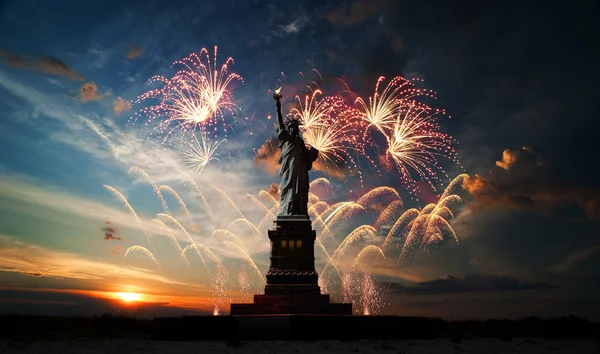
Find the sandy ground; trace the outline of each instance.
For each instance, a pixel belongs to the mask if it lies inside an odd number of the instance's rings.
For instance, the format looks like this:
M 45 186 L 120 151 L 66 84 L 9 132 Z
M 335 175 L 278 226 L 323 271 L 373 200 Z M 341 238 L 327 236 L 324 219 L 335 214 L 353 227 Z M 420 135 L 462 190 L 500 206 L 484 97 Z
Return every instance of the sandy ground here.
M 163 342 L 144 340 L 105 340 L 83 339 L 70 341 L 42 342 L 27 343 L 10 341 L 0 341 L 0 352 L 5 354 L 14 353 L 59 353 L 70 354 L 115 353 L 113 354 L 160 353 L 176 354 L 185 353 L 240 353 L 244 354 L 257 353 L 312 353 L 316 354 L 327 353 L 391 353 L 395 354 L 416 353 L 572 353 L 583 354 L 592 353 L 596 354 L 600 353 L 600 341 L 592 339 L 552 340 L 536 339 L 515 339 L 508 341 L 496 339 L 480 339 L 464 340 L 459 343 L 455 343 L 446 339 L 428 340 L 372 341 L 301 341 L 294 342 L 286 341 L 267 341 L 243 342 L 238 346 L 229 345 L 225 342 Z

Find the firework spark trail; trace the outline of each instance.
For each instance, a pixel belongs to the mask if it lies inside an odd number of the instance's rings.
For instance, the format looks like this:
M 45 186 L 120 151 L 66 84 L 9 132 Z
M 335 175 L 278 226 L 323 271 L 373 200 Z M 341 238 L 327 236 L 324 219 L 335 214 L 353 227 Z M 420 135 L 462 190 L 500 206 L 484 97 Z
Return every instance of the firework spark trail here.
M 327 189 L 333 189 L 333 186 L 332 186 L 330 181 L 327 179 L 323 177 L 321 177 L 314 179 L 309 185 L 309 190 L 315 190 L 313 189 L 320 187 L 318 186 L 322 186 Z
M 442 236 L 441 226 L 448 230 L 453 237 L 457 244 L 459 243 L 458 237 L 453 229 L 446 219 L 437 212 L 428 215 L 428 220 L 425 228 L 425 232 L 422 238 L 419 250 L 424 250 L 426 246 L 430 244 L 433 239 L 443 240 L 443 234 Z M 439 210 L 449 209 L 446 206 Z
M 308 210 L 309 214 L 314 214 L 312 215 L 316 217 L 318 216 L 326 210 L 329 206 L 326 202 L 322 201 L 315 202 L 317 203 L 312 204 Z
M 213 287 L 213 303 L 214 307 L 213 311 L 213 315 L 218 315 L 226 308 L 228 303 L 231 303 L 231 299 L 228 295 L 227 282 L 228 271 L 221 263 L 217 264 L 216 275 L 213 279 L 212 283 Z
M 434 211 L 437 206 L 438 205 L 434 203 L 430 203 L 421 209 L 420 214 L 424 215 L 429 214 Z
M 151 221 L 155 223 L 165 230 L 166 234 L 172 242 L 172 243 L 179 253 L 179 258 L 185 262 L 190 269 L 191 271 L 191 266 L 177 239 L 174 235 L 171 230 L 165 223 L 158 219 L 152 219 Z
M 367 316 L 371 315 L 373 311 L 371 309 L 372 297 L 376 296 L 377 292 L 376 287 L 373 280 L 368 273 L 363 273 L 363 279 L 361 283 L 362 292 L 361 293 L 361 299 L 363 303 L 363 316 Z
M 136 245 L 129 247 L 126 251 L 123 257 L 126 257 L 134 253 L 138 253 L 142 254 L 146 256 L 150 259 L 160 268 L 160 264 L 156 258 L 153 253 L 143 246 Z
M 335 238 L 333 233 L 329 227 L 321 217 L 321 213 L 316 209 L 320 206 L 322 208 L 324 207 L 327 211 L 328 205 L 324 202 L 320 202 L 308 208 L 310 209 L 308 211 L 309 216 L 312 216 L 312 224 L 313 228 L 317 231 L 317 239 L 321 240 L 323 238 L 327 235 L 330 239 L 334 240 Z
M 374 238 L 376 231 L 371 225 L 362 225 L 352 231 L 338 246 L 331 257 L 330 256 L 330 261 L 327 262 L 321 272 L 323 274 L 331 264 L 337 263 L 343 256 L 348 248 L 349 247 L 356 242 L 365 238 Z
M 416 208 L 412 208 L 405 211 L 395 222 L 390 230 L 389 230 L 387 235 L 382 244 L 381 248 L 385 250 L 393 239 L 395 235 L 397 235 L 398 231 L 404 229 L 408 223 L 417 218 L 420 214 L 419 210 L 415 209 Z
M 387 225 L 392 222 L 396 214 L 403 206 L 403 202 L 400 200 L 394 200 L 381 212 L 377 218 L 374 223 L 374 227 L 378 230 L 380 230 L 382 226 Z
M 345 202 L 339 202 L 332 205 L 327 208 L 321 215 L 322 218 L 325 218 L 324 221 L 325 224 L 328 224 L 331 219 L 332 218 L 341 210 L 349 205 L 355 203 L 351 201 L 347 201 Z
M 384 259 L 386 259 L 383 250 L 379 247 L 375 245 L 368 245 L 362 249 L 355 258 L 354 263 L 353 261 L 352 268 L 353 270 L 362 265 L 366 258 L 372 254 L 377 254 L 375 255 L 380 256 Z
M 200 131 L 201 138 L 199 142 L 197 134 L 193 134 L 193 140 L 189 142 L 184 150 L 184 158 L 183 160 L 188 166 L 192 170 L 191 173 L 195 173 L 203 170 L 208 163 L 213 160 L 219 161 L 219 159 L 215 156 L 218 146 L 227 140 L 226 139 L 218 140 L 210 140 L 206 137 L 206 133 L 204 131 Z
M 104 185 L 102 186 L 114 194 L 122 203 L 134 217 L 138 223 L 145 236 L 153 251 L 155 251 L 154 246 L 147 231 L 146 230 L 141 220 L 135 211 L 125 197 L 116 189 L 108 185 Z
M 319 239 L 316 239 L 315 242 L 316 245 L 319 246 L 325 255 L 327 260 L 327 264 L 331 264 L 338 275 L 341 279 L 341 273 L 338 268 L 336 263 L 333 259 L 332 257 L 327 250 L 325 246 Z M 323 272 L 325 271 L 326 267 L 323 267 Z
M 192 185 L 194 189 L 198 194 L 202 200 L 205 207 L 214 226 L 218 228 L 220 226 L 219 225 L 215 218 L 211 208 L 210 205 L 202 192 L 199 187 L 194 181 L 190 175 L 187 175 L 188 179 Z
M 270 209 L 269 208 L 269 212 L 265 214 L 265 215 L 258 224 L 257 228 L 260 230 L 262 230 L 265 225 L 266 222 L 275 218 L 274 214 L 279 208 L 279 203 L 278 203 L 275 205 Z
M 251 230 L 253 236 L 260 237 L 261 235 L 260 231 L 259 230 L 253 223 L 248 220 L 244 218 L 238 218 L 230 223 L 227 228 L 229 232 L 231 228 L 237 224 L 241 224 L 245 226 Z
M 447 221 L 438 215 L 432 214 L 421 214 L 417 218 L 412 226 L 400 253 L 397 263 L 398 264 L 405 259 L 410 249 L 416 245 L 420 245 L 423 239 L 427 237 L 431 231 L 428 226 L 430 225 L 430 219 L 434 218 L 436 223 L 439 223 L 449 229 L 457 243 L 458 239 L 452 228 Z
M 153 189 L 154 192 L 159 199 L 160 202 L 162 207 L 165 212 L 168 212 L 168 206 L 158 186 L 147 172 L 141 168 L 136 166 L 133 166 L 129 168 L 128 173 L 131 174 L 135 172 L 141 175 L 147 183 L 149 183 Z
M 230 199 L 229 195 L 219 188 L 213 185 L 210 185 L 210 187 L 217 191 L 221 196 L 223 196 L 230 206 L 232 206 L 241 218 L 245 218 L 244 214 L 241 211 L 231 198 Z
M 361 205 L 356 203 L 349 203 L 340 208 L 324 222 L 333 230 L 335 225 L 343 223 L 345 220 L 349 219 L 354 216 L 359 212 L 367 210 Z
M 176 200 L 180 206 L 180 207 L 187 217 L 190 223 L 190 225 L 194 225 L 191 214 L 188 209 L 186 204 L 176 191 L 174 189 L 167 185 L 160 185 L 159 188 L 160 191 L 164 190 L 165 191 L 172 195 Z
M 201 254 L 200 251 L 204 251 L 205 253 L 209 255 L 213 262 L 217 263 L 215 264 L 220 264 L 221 262 L 220 258 L 209 248 L 206 246 L 202 244 L 196 243 L 192 243 L 183 248 L 183 252 L 185 255 L 188 251 L 193 250 L 200 256 L 206 268 L 208 269 L 207 265 L 204 261 L 204 259 Z
M 260 190 L 259 193 L 259 198 L 262 198 L 267 200 L 273 203 L 273 204 L 278 203 L 278 200 L 274 198 L 272 194 L 267 191 L 263 190 Z
M 162 217 L 168 220 L 172 223 L 176 225 L 187 237 L 191 244 L 195 245 L 195 249 L 198 255 L 201 259 L 205 267 L 207 267 L 205 260 L 200 252 L 197 247 L 196 243 L 183 226 L 176 219 L 169 215 L 168 214 L 160 213 L 161 214 L 157 214 L 157 216 Z
M 221 234 L 225 236 L 228 236 L 235 240 L 235 243 L 242 249 L 247 252 L 244 244 L 240 238 L 234 233 L 230 231 L 227 229 L 216 229 L 211 233 L 211 237 L 217 237 L 217 235 Z
M 396 190 L 390 187 L 380 186 L 382 187 L 377 187 L 368 192 L 358 199 L 356 203 L 366 208 L 373 204 L 374 204 L 375 200 L 380 198 L 388 194 L 394 201 L 398 200 L 402 202 L 402 198 Z
M 208 50 L 204 48 L 198 53 L 194 53 L 172 64 L 179 65 L 184 68 L 176 72 L 171 79 L 159 75 L 151 78 L 150 83 L 158 82 L 163 85 L 159 88 L 150 90 L 138 97 L 136 103 L 141 103 L 148 100 L 158 100 L 156 104 L 143 108 L 131 118 L 131 122 L 135 123 L 143 115 L 146 119 L 146 126 L 150 125 L 155 120 L 159 120 L 158 125 L 153 129 L 163 137 L 163 143 L 175 130 L 180 129 L 184 131 L 193 130 L 200 126 L 210 126 L 215 123 L 213 118 L 223 118 L 223 125 L 226 131 L 227 124 L 224 118 L 224 109 L 234 114 L 236 106 L 232 101 L 231 91 L 229 87 L 234 81 L 240 81 L 243 85 L 243 80 L 240 75 L 233 73 L 228 73 L 228 66 L 233 63 L 233 58 L 228 58 L 217 70 L 217 47 L 214 46 L 214 60 L 211 60 Z M 172 121 L 176 123 L 175 127 L 171 128 Z
M 267 283 L 261 271 L 259 270 L 251 256 L 250 256 L 246 250 L 241 247 L 236 243 L 229 241 L 223 241 L 224 244 L 228 246 L 237 250 L 242 257 L 242 259 L 246 260 L 248 263 L 259 276 L 261 279 L 263 283 Z
M 258 199 L 252 195 L 251 194 L 247 194 L 246 197 L 249 199 L 257 206 L 261 209 L 268 215 L 274 218 L 275 218 L 275 215 L 271 212 L 269 208 L 268 208 Z
M 465 178 L 470 176 L 468 174 L 464 173 L 463 173 L 454 178 L 448 185 L 440 197 L 440 200 L 444 200 L 446 197 L 450 196 L 450 193 L 452 193 L 455 187 L 461 185 Z

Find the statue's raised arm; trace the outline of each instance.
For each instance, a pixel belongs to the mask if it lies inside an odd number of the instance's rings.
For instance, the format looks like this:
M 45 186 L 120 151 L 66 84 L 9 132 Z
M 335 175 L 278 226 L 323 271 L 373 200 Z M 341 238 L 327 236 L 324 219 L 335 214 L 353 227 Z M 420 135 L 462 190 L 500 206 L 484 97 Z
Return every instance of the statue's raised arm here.
M 278 90 L 275 90 L 274 96 L 273 96 L 276 102 L 277 113 L 278 129 L 278 133 L 285 130 L 285 127 L 281 110 L 281 102 L 280 100 L 282 96 L 280 93 L 280 89 L 276 89 Z
M 319 156 L 315 149 L 307 149 L 300 135 L 300 131 L 299 127 L 300 123 L 297 119 L 290 119 L 286 127 L 283 120 L 283 116 L 281 110 L 281 95 L 278 89 L 273 96 L 276 102 L 278 126 L 277 129 L 277 136 L 281 153 L 278 161 L 281 165 L 280 172 L 281 179 L 280 190 L 280 210 L 279 215 L 289 216 L 294 215 L 308 216 L 308 198 L 309 184 L 308 171 L 312 168 L 312 163 Z

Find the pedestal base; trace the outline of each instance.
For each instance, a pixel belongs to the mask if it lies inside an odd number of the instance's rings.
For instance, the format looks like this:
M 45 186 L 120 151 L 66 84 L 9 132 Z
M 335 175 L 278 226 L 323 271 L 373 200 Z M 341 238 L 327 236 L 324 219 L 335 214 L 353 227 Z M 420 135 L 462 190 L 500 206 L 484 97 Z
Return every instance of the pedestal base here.
M 305 215 L 280 216 L 274 222 L 274 228 L 268 231 L 268 235 L 271 242 L 271 264 L 266 276 L 266 282 L 264 295 L 254 295 L 254 303 L 248 304 L 231 304 L 231 316 L 247 315 L 352 315 L 352 304 L 331 304 L 329 295 L 322 294 L 318 283 L 318 276 L 314 264 L 314 244 L 316 237 L 316 233 L 312 228 L 310 218 Z
M 254 303 L 240 304 L 231 304 L 231 308 L 230 312 L 232 316 L 248 315 L 287 314 L 316 315 L 352 315 L 352 304 L 340 303 L 331 303 L 329 295 L 320 294 L 318 295 L 285 295 L 281 296 L 275 295 L 254 295 Z

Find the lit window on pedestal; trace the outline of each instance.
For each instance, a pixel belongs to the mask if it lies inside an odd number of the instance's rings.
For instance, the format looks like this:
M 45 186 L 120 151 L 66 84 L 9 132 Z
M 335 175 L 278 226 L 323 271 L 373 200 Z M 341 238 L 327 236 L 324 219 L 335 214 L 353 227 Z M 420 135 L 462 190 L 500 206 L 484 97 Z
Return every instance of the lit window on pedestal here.
M 286 248 L 287 246 L 287 242 L 286 240 L 282 240 L 281 242 L 281 246 L 282 248 Z
M 297 240 L 296 242 L 296 246 L 298 249 L 302 248 L 302 240 Z
M 295 243 L 292 239 L 290 242 L 289 240 L 289 247 L 290 249 L 294 249 Z

